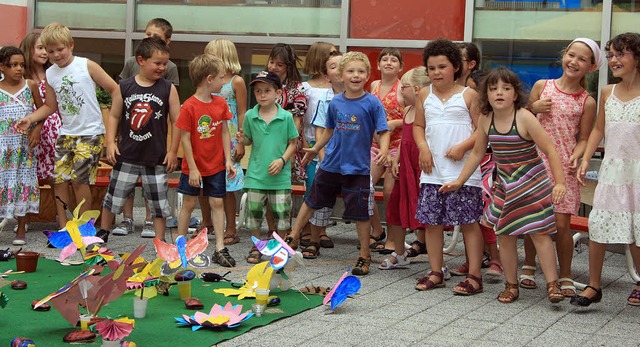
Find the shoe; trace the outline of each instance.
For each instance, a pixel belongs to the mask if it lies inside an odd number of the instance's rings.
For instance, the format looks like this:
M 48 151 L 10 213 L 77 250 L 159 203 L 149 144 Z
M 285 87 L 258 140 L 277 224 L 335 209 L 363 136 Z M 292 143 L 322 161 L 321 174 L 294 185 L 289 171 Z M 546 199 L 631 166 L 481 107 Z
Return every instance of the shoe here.
M 224 267 L 234 267 L 236 264 L 235 260 L 231 257 L 227 248 L 225 247 L 218 251 L 214 251 L 213 258 L 215 262 Z
M 587 297 L 588 296 L 579 295 L 574 297 L 570 299 L 570 304 L 578 306 L 586 307 L 593 303 L 598 303 L 601 301 L 602 297 L 602 291 L 601 289 L 597 289 L 591 286 L 586 286 L 585 289 L 589 288 L 596 292 L 595 296 L 591 298 Z
M 444 276 L 442 272 L 431 271 L 424 277 L 418 280 L 416 286 L 415 284 L 415 289 L 421 291 L 431 290 L 432 289 L 445 287 L 444 279 L 443 278 Z M 436 283 L 429 279 L 432 275 L 440 279 L 439 283 Z
M 524 265 L 523 264 L 522 269 L 523 270 L 529 270 L 534 271 L 534 275 L 530 275 L 522 274 L 519 275 L 519 285 L 521 288 L 530 289 L 535 289 L 537 288 L 537 284 L 535 281 L 535 271 L 537 270 L 536 266 Z M 530 284 L 524 281 L 529 281 L 534 284 Z
M 411 262 L 406 258 L 406 255 L 402 256 L 397 255 L 395 252 L 392 252 L 390 257 L 385 258 L 381 264 L 377 267 L 381 270 L 389 270 L 406 268 Z M 392 261 L 394 258 L 395 262 Z
M 471 274 L 468 274 L 465 280 L 457 284 L 452 290 L 456 294 L 467 296 L 478 294 L 483 292 L 483 283 L 482 279 L 478 277 Z M 477 287 L 474 287 L 472 283 L 468 280 L 472 280 L 477 283 Z
M 109 231 L 104 229 L 99 229 L 101 230 L 97 231 L 95 236 L 103 240 L 103 243 L 107 243 L 110 233 Z
M 548 293 L 548 300 L 552 303 L 558 303 L 564 300 L 564 296 L 561 291 L 559 282 L 556 280 L 547 283 L 546 286 Z
M 417 240 L 416 240 L 411 243 L 411 244 L 407 251 L 407 257 L 416 257 L 421 254 L 427 254 L 426 245 L 426 244 Z
M 12 243 L 13 245 L 17 246 L 21 246 L 26 244 L 26 238 L 15 238 Z
M 155 236 L 155 231 L 153 222 L 145 220 L 141 235 L 142 238 L 154 238 Z
M 459 276 L 465 276 L 467 275 L 469 271 L 469 267 L 467 262 L 465 262 L 465 263 L 458 267 L 454 269 L 450 270 L 450 272 L 452 275 Z
M 231 245 L 241 242 L 236 230 L 236 232 L 232 234 L 230 233 L 226 233 L 225 231 L 225 235 L 224 237 L 223 242 L 225 246 L 230 245 Z
M 134 231 L 134 227 L 133 220 L 130 218 L 124 218 L 121 223 L 117 227 L 113 229 L 111 233 L 114 235 L 123 236 L 133 232 Z
M 323 248 L 334 248 L 334 245 L 335 247 L 333 240 L 327 235 L 325 234 L 320 236 L 320 247 Z
M 450 271 L 447 266 L 445 266 L 441 268 L 443 275 L 444 280 L 447 281 L 451 279 L 452 277 Z
M 361 276 L 366 275 L 369 273 L 370 263 L 371 265 L 371 259 L 370 257 L 366 259 L 362 257 L 359 257 L 351 271 L 353 275 Z
M 499 302 L 504 303 L 512 303 L 518 299 L 519 295 L 519 288 L 518 284 L 513 283 L 505 282 L 505 290 L 500 293 L 497 298 Z M 515 295 L 511 290 L 513 289 L 517 290 L 516 291 Z

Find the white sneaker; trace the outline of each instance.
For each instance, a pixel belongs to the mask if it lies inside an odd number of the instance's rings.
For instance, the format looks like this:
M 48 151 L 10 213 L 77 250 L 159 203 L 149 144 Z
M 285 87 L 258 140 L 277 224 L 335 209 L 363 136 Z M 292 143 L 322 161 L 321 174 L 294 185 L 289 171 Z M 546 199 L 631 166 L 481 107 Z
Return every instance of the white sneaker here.
M 444 280 L 446 281 L 451 279 L 452 277 L 452 276 L 447 266 L 443 266 L 441 270 L 442 270 Z
M 132 232 L 134 231 L 134 227 L 133 220 L 130 218 L 124 218 L 120 224 L 115 228 L 112 230 L 111 234 L 116 235 L 122 236 L 127 235 Z
M 154 238 L 155 236 L 155 231 L 154 226 L 152 221 L 149 221 L 145 220 L 143 228 L 141 233 L 141 237 L 144 238 Z

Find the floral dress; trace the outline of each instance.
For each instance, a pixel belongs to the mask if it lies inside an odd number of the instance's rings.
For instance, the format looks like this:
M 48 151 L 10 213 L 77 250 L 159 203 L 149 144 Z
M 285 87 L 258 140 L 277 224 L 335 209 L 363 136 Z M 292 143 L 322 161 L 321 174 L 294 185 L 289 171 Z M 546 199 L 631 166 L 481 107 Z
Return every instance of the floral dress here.
M 232 157 L 238 142 L 236 136 L 239 124 L 238 125 L 237 103 L 236 96 L 232 86 L 233 81 L 236 76 L 233 76 L 229 82 L 223 86 L 219 95 L 225 99 L 229 107 L 229 110 L 232 115 L 232 119 L 228 121 L 228 127 L 230 132 L 231 144 L 231 151 Z M 234 163 L 234 168 L 236 172 L 236 176 L 232 179 L 227 176 L 226 181 L 226 191 L 231 192 L 241 190 L 244 186 L 244 173 L 239 161 Z
M 56 141 L 59 135 L 59 130 L 62 124 L 58 112 L 54 112 L 45 119 L 41 130 L 40 143 L 34 148 L 34 152 L 37 159 L 37 176 L 39 180 L 41 180 L 53 178 L 55 163 L 55 147 Z M 45 98 L 46 84 L 45 80 L 41 80 L 38 85 L 40 96 L 44 103 Z
M 17 132 L 15 128 L 17 121 L 33 111 L 34 101 L 31 91 L 25 82 L 24 86 L 16 93 L 12 94 L 0 88 L 0 218 L 11 218 L 15 216 L 23 216 L 28 213 L 38 214 L 39 210 L 39 189 L 36 172 L 36 164 L 35 157 L 28 144 L 28 136 Z
M 292 113 L 294 119 L 300 116 L 301 124 L 307 109 L 307 101 L 304 89 L 302 83 L 293 84 L 293 85 L 285 81 L 282 93 L 276 101 L 282 108 Z M 303 140 L 303 131 L 299 131 L 299 136 L 295 154 L 292 160 L 292 173 L 291 178 L 292 182 L 304 182 L 307 177 L 302 161 L 304 154 L 302 150 Z

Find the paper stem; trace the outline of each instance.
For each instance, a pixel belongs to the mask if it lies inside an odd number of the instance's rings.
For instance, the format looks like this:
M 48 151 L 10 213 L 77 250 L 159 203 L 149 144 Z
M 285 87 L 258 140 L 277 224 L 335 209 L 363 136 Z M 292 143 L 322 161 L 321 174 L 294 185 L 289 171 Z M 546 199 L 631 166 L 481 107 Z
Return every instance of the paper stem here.
M 140 300 L 143 300 L 143 296 L 145 287 L 144 282 L 143 285 L 141 289 Z

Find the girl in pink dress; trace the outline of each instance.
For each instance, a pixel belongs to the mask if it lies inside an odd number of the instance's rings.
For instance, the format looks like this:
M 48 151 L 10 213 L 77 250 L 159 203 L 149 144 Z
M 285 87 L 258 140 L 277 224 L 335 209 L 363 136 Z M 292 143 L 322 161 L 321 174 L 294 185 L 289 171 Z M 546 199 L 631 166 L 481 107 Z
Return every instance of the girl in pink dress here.
M 580 204 L 580 188 L 575 173 L 580 159 L 583 155 L 596 113 L 596 102 L 585 89 L 586 85 L 586 74 L 597 70 L 601 63 L 602 59 L 598 43 L 587 38 L 576 38 L 564 50 L 562 56 L 563 75 L 555 80 L 538 80 L 532 89 L 528 102 L 529 108 L 536 116 L 553 141 L 562 161 L 563 170 L 567 188 L 567 193 L 563 200 L 553 205 L 557 227 L 556 248 L 560 271 L 559 280 L 564 297 L 572 297 L 576 295 L 576 289 L 573 283 L 571 269 L 573 250 L 573 241 L 570 225 L 571 215 L 577 214 Z M 535 259 L 536 253 L 530 238 L 525 238 L 525 259 L 522 274 L 518 282 L 522 288 L 535 288 L 536 284 L 533 275 L 536 269 Z M 547 157 L 539 151 L 548 172 L 551 172 Z

